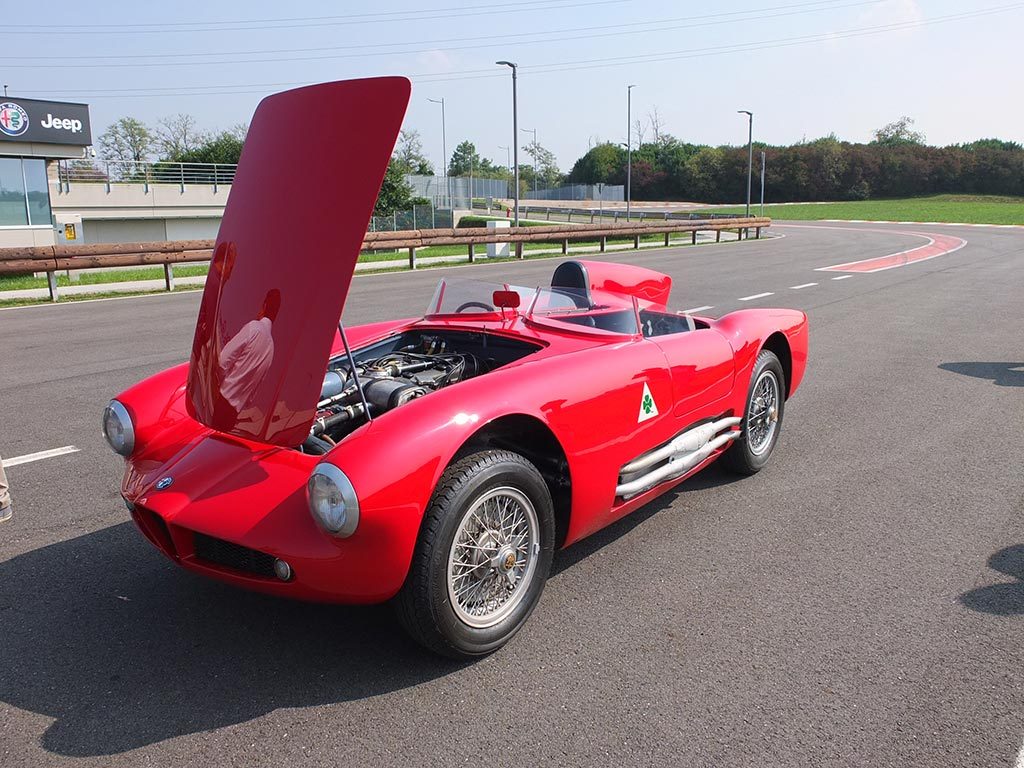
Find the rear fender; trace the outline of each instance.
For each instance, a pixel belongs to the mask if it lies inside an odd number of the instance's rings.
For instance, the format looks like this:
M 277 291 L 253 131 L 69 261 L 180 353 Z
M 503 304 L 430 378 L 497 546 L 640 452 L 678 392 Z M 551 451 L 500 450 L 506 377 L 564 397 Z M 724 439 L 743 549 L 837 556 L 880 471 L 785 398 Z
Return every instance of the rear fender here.
M 799 310 L 785 309 L 759 309 L 733 311 L 717 320 L 710 321 L 711 326 L 724 336 L 732 346 L 735 354 L 737 382 L 746 382 L 747 386 L 736 386 L 736 397 L 744 399 L 737 412 L 742 412 L 750 377 L 757 357 L 768 339 L 777 333 L 783 334 L 789 347 L 791 359 L 790 379 L 787 383 L 788 397 L 794 394 L 801 382 L 806 368 L 808 344 L 808 323 L 806 314 Z

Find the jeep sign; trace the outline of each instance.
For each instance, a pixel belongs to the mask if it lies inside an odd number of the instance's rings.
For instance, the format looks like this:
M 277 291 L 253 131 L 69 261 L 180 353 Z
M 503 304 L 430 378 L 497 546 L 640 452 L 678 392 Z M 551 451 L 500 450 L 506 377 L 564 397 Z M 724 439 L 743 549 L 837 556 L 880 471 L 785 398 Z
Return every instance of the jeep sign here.
M 92 143 L 88 106 L 84 104 L 43 101 L 0 96 L 0 141 L 8 141 L 88 146 Z

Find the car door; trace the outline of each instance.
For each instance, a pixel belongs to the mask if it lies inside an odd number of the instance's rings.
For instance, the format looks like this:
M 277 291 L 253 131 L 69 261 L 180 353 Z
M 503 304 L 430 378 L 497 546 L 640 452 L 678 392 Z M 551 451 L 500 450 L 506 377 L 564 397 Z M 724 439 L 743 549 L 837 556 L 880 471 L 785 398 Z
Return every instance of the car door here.
M 644 313 L 651 316 L 653 322 L 644 325 L 647 329 L 669 331 L 649 336 L 648 340 L 654 342 L 665 355 L 671 377 L 674 402 L 673 414 L 680 428 L 698 420 L 717 414 L 714 405 L 732 392 L 735 377 L 734 352 L 726 339 L 716 331 L 700 325 L 691 330 L 680 316 L 663 313 Z

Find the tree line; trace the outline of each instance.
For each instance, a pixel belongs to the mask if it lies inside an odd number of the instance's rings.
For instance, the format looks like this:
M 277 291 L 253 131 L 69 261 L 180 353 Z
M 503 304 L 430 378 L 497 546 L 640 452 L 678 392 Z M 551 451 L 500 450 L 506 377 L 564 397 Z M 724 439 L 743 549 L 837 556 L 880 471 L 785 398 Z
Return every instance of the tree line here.
M 1024 146 L 994 138 L 941 147 L 928 145 L 923 134 L 913 129 L 913 120 L 906 116 L 875 131 L 871 143 L 854 143 L 840 140 L 834 135 L 786 146 L 755 143 L 754 198 L 758 197 L 760 151 L 767 156 L 766 199 L 775 202 L 854 200 L 954 193 L 1024 196 Z M 645 121 L 637 120 L 634 133 L 638 140 L 632 156 L 632 198 L 639 200 L 693 200 L 714 203 L 739 202 L 746 198 L 747 146 L 707 146 L 684 142 L 667 132 L 656 107 Z M 192 115 L 180 114 L 163 118 L 152 127 L 133 117 L 122 117 L 101 134 L 97 143 L 104 159 L 135 163 L 146 161 L 232 164 L 238 161 L 246 131 L 244 124 L 216 132 L 201 131 Z M 534 141 L 522 148 L 529 161 L 519 163 L 520 192 L 570 183 L 619 185 L 626 183 L 627 153 L 623 144 L 600 141 L 575 162 L 567 175 L 562 173 L 552 152 Z M 409 129 L 401 131 L 376 209 L 379 214 L 408 209 L 414 204 L 430 202 L 414 198 L 405 174 L 435 175 L 435 168 L 426 156 L 418 131 Z M 481 155 L 472 141 L 464 140 L 455 145 L 444 169 L 452 176 L 513 180 L 512 168 Z
M 942 147 L 928 146 L 922 133 L 912 130 L 913 120 L 904 117 L 875 131 L 870 143 L 841 142 L 835 135 L 783 147 L 754 143 L 754 200 L 759 198 L 760 151 L 767 153 L 766 200 L 777 202 L 856 200 L 904 197 L 946 193 L 1024 195 L 1024 146 L 995 138 Z M 632 154 L 632 198 L 640 200 L 693 200 L 712 203 L 740 202 L 746 198 L 748 147 L 697 145 L 683 142 L 662 131 L 654 141 L 640 143 Z M 601 142 L 576 161 L 566 180 L 571 183 L 625 184 L 627 171 L 627 153 L 623 146 Z

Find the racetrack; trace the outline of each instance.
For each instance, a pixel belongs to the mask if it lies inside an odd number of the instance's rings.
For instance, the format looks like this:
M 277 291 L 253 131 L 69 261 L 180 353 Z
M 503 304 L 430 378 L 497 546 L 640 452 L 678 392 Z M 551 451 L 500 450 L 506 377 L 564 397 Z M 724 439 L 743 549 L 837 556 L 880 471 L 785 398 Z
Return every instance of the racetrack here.
M 676 280 L 673 305 L 717 315 L 746 306 L 797 306 L 811 316 L 811 350 L 807 378 L 787 407 L 782 439 L 767 470 L 739 481 L 713 467 L 653 504 L 556 557 L 555 573 L 527 627 L 505 650 L 471 665 L 438 660 L 405 639 L 384 608 L 355 609 L 296 604 L 241 592 L 193 576 L 169 564 L 131 525 L 118 494 L 122 461 L 108 450 L 98 428 L 103 405 L 123 387 L 187 357 L 200 294 L 194 293 L 0 311 L 0 451 L 8 458 L 73 444 L 82 450 L 13 467 L 16 519 L 0 528 L 0 762 L 6 767 L 70 763 L 89 765 L 318 765 L 1015 766 L 1024 736 L 1024 350 L 1020 341 L 1024 285 L 1024 229 L 914 225 L 810 225 L 772 227 L 782 238 L 610 256 L 667 272 Z M 530 285 L 548 282 L 555 260 L 356 277 L 345 319 L 351 324 L 417 313 L 443 273 Z M 924 241 L 912 232 L 967 241 L 961 249 L 874 273 L 826 272 L 818 269 L 917 249 Z

